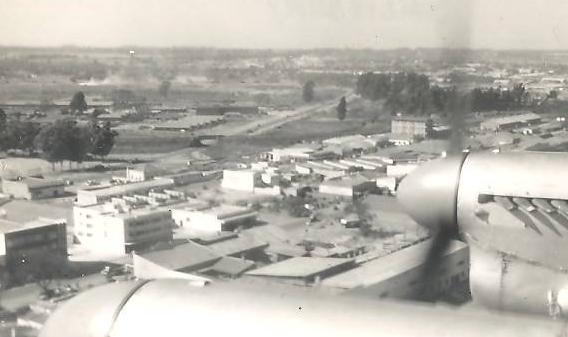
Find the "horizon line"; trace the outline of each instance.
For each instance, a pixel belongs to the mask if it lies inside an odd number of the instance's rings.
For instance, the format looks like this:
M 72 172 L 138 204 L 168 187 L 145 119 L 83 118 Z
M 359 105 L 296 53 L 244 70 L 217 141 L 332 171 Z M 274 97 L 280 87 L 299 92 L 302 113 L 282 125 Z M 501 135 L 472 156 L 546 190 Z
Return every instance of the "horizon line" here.
M 180 45 L 165 46 L 149 45 L 130 45 L 126 44 L 122 45 L 107 46 L 87 45 L 66 44 L 58 45 L 40 45 L 36 46 L 32 45 L 8 45 L 0 44 L 0 49 L 82 49 L 86 50 L 91 49 L 107 50 L 134 49 L 140 49 L 165 50 L 169 49 L 204 50 L 250 51 L 327 51 L 331 50 L 336 51 L 354 51 L 383 52 L 407 50 L 432 50 L 465 51 L 478 52 L 482 51 L 505 52 L 568 52 L 568 48 L 564 49 L 544 48 L 498 48 L 482 47 L 478 48 L 445 46 L 443 47 L 428 47 L 424 46 L 416 47 L 398 47 L 386 48 L 364 47 L 350 47 L 346 46 L 342 47 L 294 47 L 290 48 L 282 47 L 237 47 L 215 46 L 202 46 Z

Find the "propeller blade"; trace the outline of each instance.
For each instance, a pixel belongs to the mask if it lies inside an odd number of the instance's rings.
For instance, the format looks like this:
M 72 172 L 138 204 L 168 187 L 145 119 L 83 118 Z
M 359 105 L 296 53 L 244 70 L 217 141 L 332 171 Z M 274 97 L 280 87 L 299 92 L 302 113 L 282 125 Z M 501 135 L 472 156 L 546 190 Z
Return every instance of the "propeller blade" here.
M 444 255 L 453 240 L 457 238 L 457 232 L 456 227 L 441 226 L 434 234 L 431 246 L 426 256 L 422 278 L 424 287 L 423 290 L 423 295 L 424 299 L 430 299 L 437 295 L 438 288 L 437 283 L 439 278 L 439 274 L 442 272 L 442 264 Z

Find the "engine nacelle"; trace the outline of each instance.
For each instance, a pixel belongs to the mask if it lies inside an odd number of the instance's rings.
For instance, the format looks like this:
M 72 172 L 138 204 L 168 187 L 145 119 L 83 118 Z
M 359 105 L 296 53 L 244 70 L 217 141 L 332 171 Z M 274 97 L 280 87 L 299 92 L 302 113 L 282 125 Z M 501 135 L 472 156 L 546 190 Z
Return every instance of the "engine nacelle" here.
M 430 228 L 438 226 L 457 226 L 462 237 L 471 247 L 471 261 L 470 282 L 474 300 L 492 308 L 549 314 L 556 307 L 562 307 L 558 296 L 568 284 L 568 190 L 564 182 L 568 180 L 568 155 L 559 153 L 513 152 L 509 153 L 475 153 L 428 163 L 417 169 L 402 182 L 398 192 L 399 199 L 410 215 L 419 223 Z

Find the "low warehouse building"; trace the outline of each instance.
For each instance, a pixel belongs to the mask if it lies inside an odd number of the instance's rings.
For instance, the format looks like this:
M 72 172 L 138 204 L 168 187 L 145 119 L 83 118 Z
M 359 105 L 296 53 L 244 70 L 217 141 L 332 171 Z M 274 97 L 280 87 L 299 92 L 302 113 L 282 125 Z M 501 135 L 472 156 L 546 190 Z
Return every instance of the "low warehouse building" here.
M 350 198 L 354 198 L 361 194 L 374 191 L 376 188 L 376 182 L 365 178 L 361 176 L 353 176 L 351 177 L 347 177 L 343 179 L 335 179 L 326 181 L 322 183 L 319 187 L 319 191 L 320 193 Z
M 217 233 L 223 231 L 231 231 L 242 225 L 255 224 L 258 213 L 248 208 L 229 205 L 213 207 L 208 206 L 198 207 L 188 206 L 184 208 L 173 207 L 171 210 L 172 217 L 176 225 L 194 233 Z
M 355 267 L 355 259 L 335 258 L 307 257 L 295 257 L 260 268 L 249 271 L 244 275 L 248 277 L 268 279 L 280 282 L 302 285 L 308 285 L 318 283 L 323 279 Z
M 540 115 L 530 112 L 509 116 L 494 118 L 486 120 L 480 123 L 480 130 L 496 131 L 505 130 L 509 130 L 521 127 L 528 126 L 540 123 L 541 119 Z
M 387 255 L 362 264 L 358 267 L 343 273 L 327 279 L 322 282 L 322 286 L 333 288 L 338 291 L 356 295 L 366 296 L 372 298 L 383 297 L 409 299 L 416 298 L 423 295 L 423 283 L 425 260 L 431 245 L 430 239 Z M 439 270 L 432 274 L 436 275 L 433 292 L 437 294 L 445 293 L 453 287 L 468 281 L 469 261 L 469 248 L 465 243 L 458 241 L 453 241 L 442 256 Z
M 59 180 L 43 179 L 28 177 L 16 180 L 2 179 L 2 189 L 3 193 L 17 199 L 23 199 L 32 200 L 56 197 L 63 196 L 65 192 L 64 190 L 65 184 L 63 181 Z
M 126 180 L 129 182 L 139 182 L 143 181 L 150 180 L 158 176 L 163 175 L 169 174 L 166 171 L 154 165 L 143 165 L 136 167 L 127 167 L 126 172 Z

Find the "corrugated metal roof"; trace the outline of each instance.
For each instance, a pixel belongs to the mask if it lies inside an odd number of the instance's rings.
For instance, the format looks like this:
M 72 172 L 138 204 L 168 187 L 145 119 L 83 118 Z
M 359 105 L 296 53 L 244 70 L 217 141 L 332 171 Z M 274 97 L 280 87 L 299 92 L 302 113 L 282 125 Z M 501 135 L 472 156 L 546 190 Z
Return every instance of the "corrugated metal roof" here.
M 222 256 L 207 247 L 191 242 L 189 242 L 172 248 L 145 253 L 139 255 L 143 258 L 161 266 L 172 270 L 189 269 L 208 263 L 212 264 L 219 260 Z
M 309 277 L 326 271 L 333 268 L 354 263 L 354 259 L 338 258 L 306 257 L 295 257 L 289 259 L 247 272 L 246 275 L 259 276 L 284 277 L 300 278 Z
M 206 246 L 211 249 L 216 253 L 220 255 L 227 256 L 243 253 L 254 250 L 268 247 L 268 243 L 258 241 L 252 238 L 244 236 L 239 236 L 239 237 L 214 243 Z
M 392 253 L 363 264 L 358 267 L 327 279 L 322 282 L 322 285 L 340 288 L 349 289 L 361 286 L 367 286 L 381 282 L 407 271 L 423 265 L 431 244 L 431 240 L 427 240 L 404 249 Z M 445 256 L 453 253 L 469 247 L 464 243 L 459 241 L 453 241 L 446 251 Z

